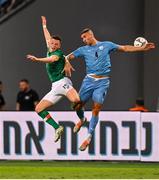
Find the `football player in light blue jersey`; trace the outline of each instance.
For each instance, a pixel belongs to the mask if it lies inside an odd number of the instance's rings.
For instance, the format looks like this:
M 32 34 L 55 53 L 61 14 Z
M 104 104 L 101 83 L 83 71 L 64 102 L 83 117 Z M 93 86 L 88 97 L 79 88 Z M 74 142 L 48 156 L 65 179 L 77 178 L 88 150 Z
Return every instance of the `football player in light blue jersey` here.
M 87 137 L 82 144 L 79 149 L 83 151 L 89 146 L 93 133 L 98 122 L 99 116 L 100 111 L 109 87 L 110 81 L 110 73 L 111 69 L 110 54 L 113 51 L 117 50 L 125 52 L 129 52 L 146 51 L 155 48 L 154 43 L 148 43 L 140 47 L 136 47 L 129 45 L 120 45 L 107 41 L 100 42 L 96 39 L 92 30 L 87 28 L 82 31 L 81 34 L 82 41 L 86 44 L 86 46 L 80 47 L 67 56 L 66 57 L 66 64 L 64 69 L 66 74 L 71 77 L 71 71 L 74 70 L 69 61 L 72 59 L 79 57 L 85 60 L 86 66 L 86 76 L 83 81 L 79 93 L 81 102 L 77 104 L 74 104 L 74 108 L 80 120 L 74 127 L 74 132 L 77 133 L 80 129 L 82 125 L 86 122 L 86 118 L 84 115 L 83 107 L 87 101 L 91 98 L 93 101 L 92 116 L 90 120 L 88 133 Z

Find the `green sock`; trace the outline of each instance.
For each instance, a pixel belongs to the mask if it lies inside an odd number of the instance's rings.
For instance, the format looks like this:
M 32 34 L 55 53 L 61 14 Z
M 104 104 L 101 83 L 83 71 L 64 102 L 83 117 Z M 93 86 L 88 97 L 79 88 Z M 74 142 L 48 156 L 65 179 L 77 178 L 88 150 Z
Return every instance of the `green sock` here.
M 51 114 L 47 113 L 49 112 L 44 110 L 40 112 L 37 114 L 49 124 L 55 128 L 55 129 L 59 128 L 59 126 L 55 121 L 50 115 Z
M 75 111 L 77 112 L 76 113 L 79 118 L 79 119 L 84 120 L 84 112 L 83 108 Z

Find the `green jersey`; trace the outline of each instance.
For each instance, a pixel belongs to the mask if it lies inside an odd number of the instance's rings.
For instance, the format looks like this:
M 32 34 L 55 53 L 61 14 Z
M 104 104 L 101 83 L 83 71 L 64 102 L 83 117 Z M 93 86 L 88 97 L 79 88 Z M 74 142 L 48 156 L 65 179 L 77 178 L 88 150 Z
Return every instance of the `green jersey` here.
M 46 63 L 46 67 L 47 73 L 51 82 L 54 82 L 59 80 L 65 77 L 65 73 L 64 72 L 62 73 L 63 68 L 64 70 L 65 60 L 63 53 L 60 49 L 57 50 L 53 52 L 49 52 L 48 50 L 47 55 L 47 57 L 49 57 L 53 55 L 57 55 L 59 58 L 59 60 L 51 63 Z

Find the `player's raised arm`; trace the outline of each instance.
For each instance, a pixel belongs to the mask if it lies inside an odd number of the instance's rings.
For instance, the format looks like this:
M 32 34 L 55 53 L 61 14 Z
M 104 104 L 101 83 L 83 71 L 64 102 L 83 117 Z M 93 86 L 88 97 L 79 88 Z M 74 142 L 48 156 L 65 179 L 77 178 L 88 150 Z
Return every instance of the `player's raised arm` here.
M 155 44 L 153 43 L 149 43 L 145 44 L 145 45 L 140 47 L 136 47 L 131 45 L 120 45 L 118 48 L 119 51 L 128 52 L 132 52 L 143 51 L 147 51 L 155 48 Z
M 44 35 L 46 43 L 48 49 L 50 49 L 50 45 L 49 45 L 51 38 L 51 36 L 47 28 L 47 24 L 46 17 L 45 16 L 41 16 L 42 24 Z

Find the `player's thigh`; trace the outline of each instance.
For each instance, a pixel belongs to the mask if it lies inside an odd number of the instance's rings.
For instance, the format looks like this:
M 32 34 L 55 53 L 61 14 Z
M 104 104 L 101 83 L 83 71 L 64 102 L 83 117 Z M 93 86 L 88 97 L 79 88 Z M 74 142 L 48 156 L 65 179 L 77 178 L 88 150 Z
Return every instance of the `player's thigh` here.
M 65 96 L 66 96 L 67 92 L 71 89 L 72 89 L 72 83 L 68 78 L 64 78 L 52 84 L 52 88 L 51 91 L 44 96 L 43 99 L 44 100 L 50 101 L 52 104 L 53 105 L 57 103 L 59 101 Z
M 92 83 L 91 79 L 87 78 L 85 78 L 82 83 L 79 93 L 80 99 L 82 102 L 86 102 L 87 101 L 92 97 L 93 91 L 93 81 Z
M 97 103 L 102 104 L 103 104 L 104 101 L 108 91 L 110 83 L 110 80 L 108 79 L 104 80 L 106 79 L 102 80 L 99 80 L 101 81 L 97 82 L 96 88 L 95 88 L 92 96 L 92 100 Z
M 45 100 L 49 102 L 53 105 L 54 105 L 59 101 L 61 100 L 63 96 L 58 94 L 53 90 L 55 89 L 53 89 L 43 97 L 42 101 Z
M 57 95 L 67 96 L 68 92 L 72 90 L 73 88 L 71 80 L 69 78 L 65 77 L 64 79 L 60 80 L 60 81 L 57 87 L 56 88 L 57 90 L 56 91 Z
M 71 89 L 67 92 L 66 96 L 69 100 L 70 101 L 74 103 L 77 102 L 81 101 L 80 100 L 79 96 L 76 90 L 72 87 L 72 89 Z
M 35 111 L 38 113 L 49 107 L 53 105 L 53 103 L 48 100 L 42 99 L 36 106 Z

